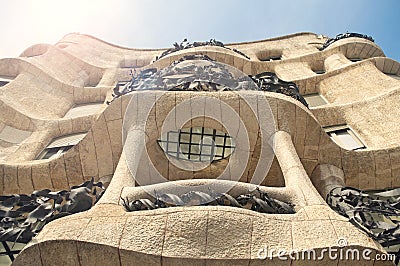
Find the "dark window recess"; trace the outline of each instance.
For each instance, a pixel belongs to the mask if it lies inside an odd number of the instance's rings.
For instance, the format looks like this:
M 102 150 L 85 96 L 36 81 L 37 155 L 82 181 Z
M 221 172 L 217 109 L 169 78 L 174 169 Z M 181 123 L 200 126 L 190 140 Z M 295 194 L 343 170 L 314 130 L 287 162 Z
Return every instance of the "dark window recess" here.
M 260 59 L 260 61 L 275 61 L 282 60 L 282 56 L 280 55 L 276 55 L 278 56 L 272 56 Z
M 0 74 L 0 87 L 4 86 L 11 82 L 14 78 L 15 77 L 1 76 Z
M 43 159 L 47 159 L 59 157 L 59 156 L 67 151 L 74 146 L 72 144 L 71 146 L 57 147 L 51 148 L 47 148 L 39 155 L 37 159 L 39 160 Z
M 313 72 L 319 75 L 321 74 L 325 74 L 326 73 L 325 70 L 313 70 Z
M 6 81 L 0 80 L 0 87 L 7 85 L 9 82 L 10 81 Z

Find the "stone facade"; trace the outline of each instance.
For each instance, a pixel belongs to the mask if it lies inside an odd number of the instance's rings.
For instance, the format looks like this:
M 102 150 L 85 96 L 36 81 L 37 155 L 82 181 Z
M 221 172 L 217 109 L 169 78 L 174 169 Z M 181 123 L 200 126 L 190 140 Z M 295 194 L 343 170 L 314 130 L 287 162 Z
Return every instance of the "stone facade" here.
M 104 196 L 91 210 L 51 222 L 17 257 L 15 265 L 159 265 L 264 265 L 267 261 L 258 259 L 259 250 L 264 247 L 289 250 L 320 250 L 338 246 L 337 239 L 346 238 L 348 248 L 355 248 L 361 251 L 369 249 L 375 254 L 385 253 L 382 247 L 329 208 L 324 199 L 327 192 L 337 184 L 366 189 L 381 189 L 400 186 L 400 126 L 397 120 L 400 79 L 400 64 L 386 57 L 381 49 L 369 40 L 354 37 L 338 40 L 324 50 L 319 50 L 327 38 L 311 33 L 300 33 L 267 40 L 226 45 L 229 49 L 217 46 L 199 46 L 175 52 L 155 60 L 165 49 L 135 49 L 120 47 L 89 36 L 74 33 L 67 35 L 55 45 L 38 44 L 26 49 L 19 58 L 0 59 L 0 76 L 10 80 L 0 91 L 0 194 L 26 193 L 45 188 L 61 190 L 93 177 L 97 180 L 111 180 Z M 273 71 L 281 80 L 296 82 L 302 95 L 321 95 L 327 103 L 309 109 L 295 99 L 274 92 L 248 91 L 244 92 L 136 91 L 113 99 L 113 90 L 118 82 L 130 81 L 130 69 L 142 70 L 151 68 L 164 69 L 185 55 L 206 55 L 216 62 L 233 67 L 245 76 Z M 192 187 L 211 182 L 221 176 L 216 182 L 231 184 L 231 194 L 248 191 L 255 183 L 275 198 L 295 204 L 295 214 L 265 214 L 223 206 L 192 206 L 133 212 L 126 212 L 122 206 L 120 198 L 138 199 L 147 197 L 145 185 L 165 190 L 169 183 Z M 239 142 L 231 157 L 212 163 L 200 170 L 190 170 L 190 162 L 183 168 L 176 165 L 157 143 L 169 118 L 176 128 L 191 127 L 213 128 L 227 133 L 235 140 L 245 134 L 247 146 Z M 57 157 L 37 160 L 38 156 L 52 140 L 65 135 L 88 132 L 79 143 Z M 325 132 L 324 127 L 347 125 L 366 148 L 351 150 L 339 145 Z M 99 108 L 93 112 L 71 117 L 66 115 L 73 107 L 98 102 Z M 290 265 L 292 259 L 280 260 L 275 253 L 273 262 Z M 325 263 L 335 265 L 349 262 L 324 258 Z M 390 262 L 364 260 L 365 265 L 385 264 Z M 293 260 L 294 264 L 321 263 L 317 261 Z M 247 157 L 233 156 L 241 150 Z M 258 167 L 263 164 L 268 164 L 266 172 Z M 249 57 L 236 53 L 232 49 L 237 49 Z M 194 117 L 194 111 L 203 114 Z M 269 129 L 263 132 L 263 123 Z

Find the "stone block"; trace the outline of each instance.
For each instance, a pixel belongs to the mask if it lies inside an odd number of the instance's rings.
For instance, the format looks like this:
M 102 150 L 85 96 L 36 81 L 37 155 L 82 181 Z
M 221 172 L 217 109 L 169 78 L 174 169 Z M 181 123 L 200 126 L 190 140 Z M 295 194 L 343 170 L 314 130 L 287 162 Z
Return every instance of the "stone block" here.
M 123 122 L 121 118 L 116 120 L 108 121 L 107 123 L 107 127 L 110 138 L 112 153 L 113 158 L 114 168 L 115 169 L 118 163 L 122 150 L 123 141 L 122 136 L 122 126 Z
M 237 259 L 246 259 L 250 258 L 252 227 L 252 220 L 251 216 L 228 212 L 214 211 L 210 211 L 208 217 L 206 251 L 206 257 L 209 258 L 220 259 L 224 258 Z
M 126 217 L 123 216 L 119 217 L 100 217 L 92 218 L 88 224 L 83 232 L 79 235 L 78 240 L 78 247 L 80 256 L 84 256 L 84 253 L 89 253 L 90 253 L 90 249 L 85 249 L 87 248 L 80 244 L 86 242 L 91 242 L 97 245 L 106 245 L 110 247 L 118 248 L 120 244 L 120 240 L 126 223 Z M 97 251 L 101 254 L 101 248 Z M 90 256 L 89 254 L 86 256 Z
M 5 194 L 4 191 L 4 171 L 3 167 L 4 168 L 3 164 L 0 164 L 0 195 L 4 195 Z
M 100 177 L 113 174 L 114 168 L 111 143 L 109 134 L 107 129 L 107 125 L 105 120 L 104 115 L 101 115 L 92 129 L 93 138 L 95 147 L 97 160 L 99 178 Z
M 50 177 L 55 190 L 66 190 L 70 188 L 70 186 L 68 183 L 68 179 L 67 179 L 65 166 L 64 157 L 60 157 L 56 159 L 51 161 L 50 161 L 49 165 L 50 171 Z
M 82 172 L 83 176 L 98 176 L 99 173 L 98 168 L 98 162 L 96 154 L 96 148 L 94 142 L 93 136 L 93 132 L 89 131 L 85 137 L 79 144 L 80 162 L 82 166 Z
M 32 181 L 32 177 L 31 172 L 32 174 L 31 167 L 29 166 L 21 165 L 19 166 L 18 167 L 18 184 L 20 191 L 19 193 L 23 193 L 28 194 L 32 193 L 34 190 Z
M 17 256 L 12 265 L 23 266 L 43 266 L 42 262 L 39 247 L 37 244 L 28 244 L 21 253 Z
M 304 144 L 305 144 L 304 153 L 304 158 L 309 159 L 318 159 L 318 152 L 320 135 L 320 131 L 322 130 L 318 123 L 316 122 L 312 116 L 308 116 L 307 119 L 307 133 L 305 137 Z
M 105 109 L 104 113 L 105 119 L 106 121 L 110 121 L 123 118 L 122 117 L 122 98 L 120 97 L 116 99 Z
M 277 257 L 280 250 L 284 250 L 288 251 L 292 250 L 291 221 L 284 221 L 272 218 L 262 217 L 258 218 L 253 218 L 253 224 L 251 246 L 251 260 L 258 260 L 263 261 L 264 265 L 270 263 L 279 263 L 280 261 Z M 282 261 L 280 265 L 287 265 L 287 260 L 286 262 Z M 255 262 L 253 265 L 257 265 Z
M 123 232 L 119 246 L 121 257 L 121 263 L 124 265 L 135 265 L 132 263 L 141 262 L 144 264 L 136 264 L 139 265 L 161 265 L 161 256 L 163 249 L 163 245 L 166 232 L 166 215 L 161 215 L 139 216 L 133 215 L 127 219 L 125 228 Z
M 40 164 L 32 165 L 32 178 L 33 186 L 35 190 L 47 189 L 54 190 L 53 185 L 51 179 L 49 166 L 48 162 L 45 162 Z
M 64 159 L 65 165 L 66 174 L 68 181 L 69 186 L 77 185 L 81 184 L 84 180 L 83 181 L 83 176 L 81 162 L 80 158 L 79 149 L 77 146 L 72 147 L 72 148 L 62 155 Z
M 101 244 L 90 242 L 82 242 L 78 241 L 77 244 L 79 255 L 79 261 L 80 265 L 96 266 L 99 265 L 110 265 L 121 264 L 120 259 L 119 252 L 118 248 L 112 246 Z
M 76 241 L 68 240 L 54 240 L 52 241 L 47 241 L 39 244 L 39 247 L 43 266 L 51 266 L 55 264 L 63 265 L 80 266 Z M 59 255 L 62 254 L 62 256 Z
M 69 134 L 73 132 L 72 119 L 60 119 L 58 122 L 59 132 L 60 130 L 60 136 Z
M 317 220 L 313 220 L 305 221 L 293 221 L 292 226 L 293 245 L 293 249 L 300 250 L 323 248 L 335 245 L 337 242 L 338 237 L 335 232 L 335 230 L 330 220 Z
M 289 133 L 292 136 L 294 136 L 296 132 L 296 107 L 293 103 L 286 101 L 278 101 L 278 126 L 279 130 L 285 131 Z
M 8 194 L 19 194 L 18 177 L 17 168 L 19 168 L 15 165 L 3 165 L 3 186 L 4 188 L 3 193 Z
M 186 212 L 180 211 L 178 212 L 169 214 L 166 224 L 165 237 L 164 243 L 162 251 L 162 255 L 168 257 L 175 257 L 198 258 L 202 258 L 206 255 L 207 243 L 207 231 L 208 211 L 188 211 Z

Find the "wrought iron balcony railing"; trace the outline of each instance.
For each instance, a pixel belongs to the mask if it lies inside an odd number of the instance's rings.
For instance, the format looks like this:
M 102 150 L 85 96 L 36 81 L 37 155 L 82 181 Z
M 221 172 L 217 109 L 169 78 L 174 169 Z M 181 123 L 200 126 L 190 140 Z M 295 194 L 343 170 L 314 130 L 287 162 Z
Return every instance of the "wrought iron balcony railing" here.
M 370 36 L 358 33 L 348 33 L 349 32 L 345 33 L 336 35 L 334 38 L 329 38 L 323 45 L 320 49 L 321 51 L 325 49 L 333 43 L 342 39 L 353 37 L 361 38 L 374 42 L 374 39 Z

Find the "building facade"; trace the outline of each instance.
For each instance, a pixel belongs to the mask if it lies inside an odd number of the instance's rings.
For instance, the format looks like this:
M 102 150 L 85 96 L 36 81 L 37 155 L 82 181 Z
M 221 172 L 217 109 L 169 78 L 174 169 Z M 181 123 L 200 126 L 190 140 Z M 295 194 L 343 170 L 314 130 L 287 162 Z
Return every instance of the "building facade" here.
M 335 187 L 351 186 L 365 191 L 400 187 L 400 125 L 397 121 L 400 85 L 400 63 L 387 58 L 370 37 L 354 34 L 343 35 L 333 39 L 311 33 L 300 33 L 267 40 L 226 45 L 214 40 L 202 43 L 181 42 L 170 49 L 135 49 L 120 47 L 86 35 L 74 33 L 67 35 L 55 45 L 38 44 L 26 49 L 18 58 L 0 59 L 0 194 L 29 194 L 36 189 L 64 190 L 90 179 L 104 182 L 108 187 L 100 200 L 89 210 L 52 221 L 34 238 L 16 258 L 14 265 L 182 265 L 264 265 L 271 262 L 287 265 L 291 263 L 350 263 L 343 257 L 322 256 L 327 249 L 355 250 L 376 255 L 387 254 L 383 247 L 325 204 L 326 195 Z M 255 195 L 265 193 L 279 205 L 275 213 Z M 225 206 L 210 203 L 216 198 L 208 199 L 214 192 L 229 202 Z M 170 208 L 156 208 L 162 194 L 170 198 L 162 200 L 169 206 L 186 205 Z M 391 261 L 375 261 L 360 257 L 366 265 L 391 264 Z M 294 258 L 310 250 L 316 253 L 316 257 Z M 231 198 L 243 200 L 243 194 L 248 198 L 236 207 Z M 187 201 L 183 196 L 192 195 Z

